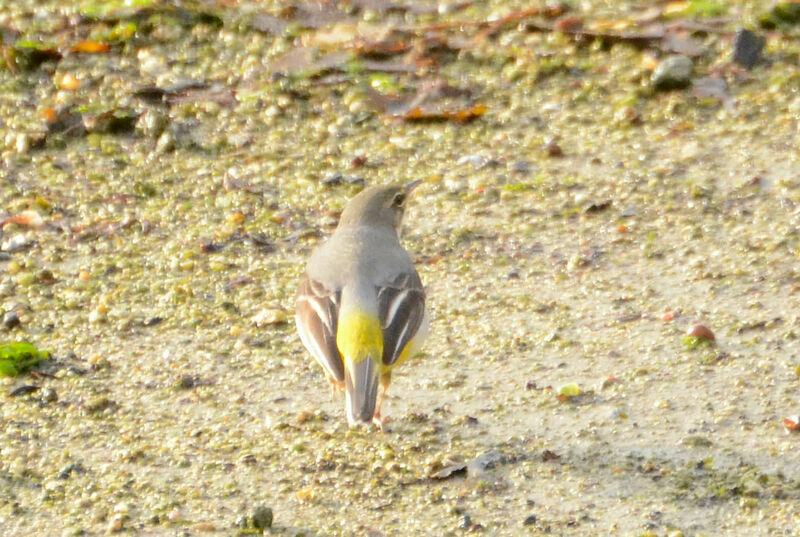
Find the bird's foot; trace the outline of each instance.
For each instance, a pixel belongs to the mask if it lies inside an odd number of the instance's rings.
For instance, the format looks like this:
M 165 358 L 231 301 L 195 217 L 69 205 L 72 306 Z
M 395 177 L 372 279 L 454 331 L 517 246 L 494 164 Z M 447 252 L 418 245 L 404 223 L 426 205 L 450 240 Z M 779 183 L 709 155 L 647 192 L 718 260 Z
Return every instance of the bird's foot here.
M 344 382 L 329 381 L 330 394 L 331 400 L 335 400 L 337 394 L 344 393 L 345 389 Z
M 385 432 L 384 426 L 391 421 L 391 416 L 381 416 L 380 412 L 376 412 L 373 418 L 373 424 L 375 424 L 381 432 Z

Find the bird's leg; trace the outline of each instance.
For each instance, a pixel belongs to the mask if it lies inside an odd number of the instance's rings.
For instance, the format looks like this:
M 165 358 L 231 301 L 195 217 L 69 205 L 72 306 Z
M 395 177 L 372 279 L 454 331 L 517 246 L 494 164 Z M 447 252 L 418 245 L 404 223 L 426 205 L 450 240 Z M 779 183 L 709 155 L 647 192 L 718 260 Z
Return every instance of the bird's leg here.
M 335 380 L 329 377 L 329 384 L 330 394 L 331 400 L 335 400 L 336 394 L 344 392 L 344 383 Z
M 383 425 L 387 423 L 390 419 L 388 416 L 382 417 L 381 414 L 381 407 L 387 392 L 391 377 L 391 373 L 382 373 L 380 380 L 380 389 L 377 400 L 375 414 L 374 412 L 373 422 L 378 426 L 381 431 L 383 431 Z

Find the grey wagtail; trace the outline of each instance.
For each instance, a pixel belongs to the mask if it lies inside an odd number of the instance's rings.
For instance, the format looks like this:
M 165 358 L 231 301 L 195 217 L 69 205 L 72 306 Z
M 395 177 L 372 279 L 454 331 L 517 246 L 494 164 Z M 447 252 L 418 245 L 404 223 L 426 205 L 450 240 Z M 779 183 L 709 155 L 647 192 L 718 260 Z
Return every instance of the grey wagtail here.
M 428 317 L 425 310 L 425 293 L 419 276 L 398 237 L 408 195 L 422 181 L 416 181 L 405 186 L 376 186 L 365 189 L 348 203 L 331 238 L 311 255 L 298 289 L 296 307 L 296 322 L 302 343 L 324 370 L 333 393 L 344 390 L 346 398 L 346 412 L 349 425 L 374 422 L 382 430 L 381 406 L 390 382 L 393 368 L 418 352 L 428 331 Z

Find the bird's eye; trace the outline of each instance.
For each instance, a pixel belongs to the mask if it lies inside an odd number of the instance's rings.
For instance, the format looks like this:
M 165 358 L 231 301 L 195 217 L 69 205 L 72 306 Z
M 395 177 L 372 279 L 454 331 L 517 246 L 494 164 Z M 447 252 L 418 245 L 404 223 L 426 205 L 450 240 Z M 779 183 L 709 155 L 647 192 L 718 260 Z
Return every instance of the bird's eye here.
M 394 197 L 393 201 L 393 205 L 397 207 L 403 207 L 404 204 L 406 200 L 406 194 L 404 193 L 399 193 Z

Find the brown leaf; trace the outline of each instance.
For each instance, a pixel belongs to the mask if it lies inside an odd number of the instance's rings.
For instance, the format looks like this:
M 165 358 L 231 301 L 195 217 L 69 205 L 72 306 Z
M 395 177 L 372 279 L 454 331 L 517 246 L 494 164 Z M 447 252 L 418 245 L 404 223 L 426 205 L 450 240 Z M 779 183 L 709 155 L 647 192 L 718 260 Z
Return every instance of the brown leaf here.
M 696 97 L 702 99 L 716 99 L 727 104 L 731 99 L 727 91 L 727 83 L 722 77 L 701 77 L 693 81 L 692 86 L 692 94 Z
M 255 283 L 254 279 L 248 276 L 244 275 L 240 275 L 232 279 L 224 285 L 224 291 L 230 291 L 236 288 L 249 284 Z
M 30 210 L 25 210 L 16 215 L 7 218 L 0 222 L 0 229 L 4 229 L 7 224 L 15 224 L 23 226 L 37 228 L 42 226 L 44 222 L 41 216 L 36 211 Z
M 238 103 L 234 91 L 228 87 L 218 86 L 208 88 L 189 89 L 178 93 L 168 99 L 170 104 L 190 102 L 213 102 L 225 107 L 235 107 Z
M 565 16 L 557 20 L 554 25 L 554 29 L 561 31 L 578 30 L 582 28 L 584 22 L 582 17 L 576 16 Z
M 476 105 L 468 109 L 454 110 L 445 109 L 437 110 L 415 108 L 403 114 L 394 116 L 399 117 L 408 121 L 434 121 L 455 120 L 461 123 L 467 122 L 482 116 L 488 108 L 484 105 Z
M 485 105 L 471 103 L 471 90 L 451 86 L 444 81 L 434 80 L 424 83 L 415 95 L 404 98 L 380 94 L 370 87 L 366 87 L 366 91 L 373 105 L 385 112 L 391 117 L 412 121 L 441 121 L 454 120 L 463 123 L 480 117 L 488 110 Z
M 110 51 L 110 45 L 107 43 L 91 41 L 82 41 L 75 44 L 71 49 L 72 52 L 77 53 L 104 53 Z
M 316 74 L 326 71 L 343 67 L 351 58 L 350 52 L 336 52 L 320 55 L 316 47 L 299 47 L 291 50 L 274 60 L 271 66 L 272 71 L 276 73 L 289 74 L 301 73 Z
M 668 52 L 685 55 L 691 57 L 697 57 L 701 56 L 705 53 L 706 49 L 699 41 L 691 37 L 671 32 L 668 32 L 662 41 L 660 48 Z
M 790 416 L 783 419 L 783 424 L 787 434 L 792 433 L 800 432 L 800 416 Z
M 258 13 L 251 16 L 249 21 L 250 27 L 257 31 L 274 35 L 282 35 L 289 23 L 282 19 L 266 13 Z
M 459 463 L 457 464 L 451 465 L 444 468 L 439 471 L 434 473 L 430 476 L 432 479 L 441 480 L 460 475 L 467 473 L 467 463 Z
M 561 3 L 550 6 L 530 8 L 516 12 L 495 21 L 490 22 L 487 28 L 478 34 L 475 39 L 477 42 L 493 36 L 509 24 L 518 22 L 518 21 L 536 16 L 541 16 L 547 18 L 555 18 L 560 16 L 568 10 L 569 6 Z

